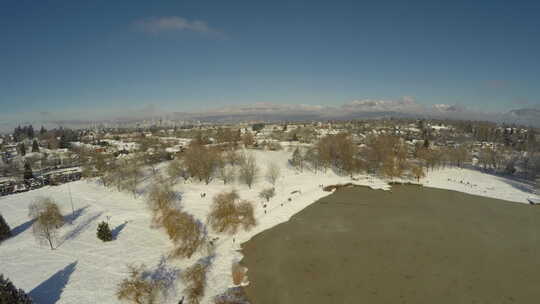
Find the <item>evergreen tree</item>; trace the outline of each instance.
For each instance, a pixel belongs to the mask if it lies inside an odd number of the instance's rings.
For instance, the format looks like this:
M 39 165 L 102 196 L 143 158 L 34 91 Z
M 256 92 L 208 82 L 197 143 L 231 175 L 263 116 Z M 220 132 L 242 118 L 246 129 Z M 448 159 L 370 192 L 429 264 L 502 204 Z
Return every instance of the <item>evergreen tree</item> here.
M 34 139 L 32 146 L 32 152 L 39 152 L 40 148 L 39 150 L 39 146 L 37 140 Z
M 26 155 L 26 147 L 24 143 L 24 142 L 19 145 L 19 150 L 21 155 L 24 156 Z
M 11 237 L 11 233 L 9 225 L 7 223 L 3 217 L 1 213 L 0 216 L 0 243 L 10 237 Z
M 29 163 L 27 161 L 24 166 L 24 173 L 23 178 L 26 180 L 31 179 L 35 176 L 33 176 L 33 172 L 31 167 Z
M 27 133 L 28 138 L 33 139 L 35 135 L 35 133 L 32 125 L 28 126 L 28 127 L 26 131 L 26 135 Z
M 30 297 L 21 289 L 17 289 L 8 278 L 4 278 L 3 274 L 0 274 L 0 304 L 31 304 L 33 303 Z
M 112 239 L 112 233 L 107 222 L 103 221 L 98 225 L 97 233 L 97 237 L 104 242 L 111 241 Z
M 62 135 L 60 139 L 59 148 L 62 149 L 66 149 L 70 147 L 70 144 L 65 135 Z
M 41 126 L 40 133 L 41 137 L 42 136 L 48 131 L 42 126 Z
M 13 132 L 13 137 L 16 143 L 22 140 L 22 129 L 20 125 L 16 127 Z
M 430 147 L 430 143 L 428 139 L 426 138 L 425 137 L 424 144 L 424 148 L 428 149 Z

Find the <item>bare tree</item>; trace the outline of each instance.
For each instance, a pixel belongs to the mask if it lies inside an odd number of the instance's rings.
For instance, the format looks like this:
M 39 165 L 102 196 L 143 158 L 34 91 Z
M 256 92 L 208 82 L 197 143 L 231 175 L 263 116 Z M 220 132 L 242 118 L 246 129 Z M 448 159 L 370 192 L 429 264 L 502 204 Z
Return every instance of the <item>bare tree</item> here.
M 418 165 L 413 165 L 411 168 L 411 172 L 413 176 L 417 179 L 417 181 L 418 183 L 421 178 L 425 177 L 425 173 L 422 166 Z
M 57 204 L 50 198 L 39 198 L 29 206 L 29 217 L 33 219 L 32 231 L 34 235 L 40 242 L 44 242 L 49 244 L 51 249 L 55 249 L 53 244 L 57 237 L 57 230 L 65 224 L 63 217 Z
M 95 167 L 98 177 L 99 175 L 104 186 L 108 187 L 113 180 L 111 177 L 113 171 L 114 173 L 115 166 L 114 162 L 112 158 L 112 155 L 103 153 L 93 152 L 92 156 L 95 163 Z
M 168 183 L 158 182 L 151 187 L 148 197 L 147 203 L 152 213 L 152 222 L 155 227 L 163 227 L 170 239 L 174 243 L 174 248 L 171 253 L 171 257 L 190 257 L 203 246 L 206 240 L 206 230 L 203 224 L 198 221 L 191 215 L 178 209 L 175 205 L 176 195 L 171 189 Z
M 267 188 L 262 190 L 259 194 L 259 197 L 265 199 L 268 203 L 270 199 L 275 196 L 275 188 L 271 187 L 272 188 Z
M 290 162 L 293 167 L 301 172 L 303 171 L 304 158 L 302 154 L 302 151 L 297 147 L 293 152 Z
M 244 183 L 251 189 L 251 187 L 255 181 L 258 173 L 259 169 L 256 163 L 256 160 L 253 154 L 243 155 L 240 162 L 239 175 L 239 179 Z
M 272 162 L 270 163 L 269 163 L 267 168 L 266 175 L 267 180 L 273 185 L 275 186 L 276 183 L 280 176 L 281 172 L 280 173 L 280 168 L 276 163 Z
M 366 143 L 366 147 L 364 148 L 365 162 L 366 166 L 369 170 L 381 173 L 390 178 L 399 177 L 406 171 L 408 166 L 407 155 L 407 147 L 401 138 L 394 136 L 372 136 L 367 138 Z
M 230 149 L 229 149 L 225 151 L 225 153 L 224 158 L 226 162 L 232 166 L 235 166 L 239 164 L 241 157 L 236 150 Z
M 317 157 L 316 167 L 322 166 L 325 170 L 330 167 L 337 169 L 341 172 L 346 173 L 351 175 L 364 166 L 360 166 L 360 160 L 358 157 L 358 149 L 356 145 L 352 140 L 350 134 L 343 134 L 331 135 L 321 138 L 316 145 L 316 151 L 310 151 L 312 155 L 308 155 L 307 159 Z M 293 159 L 295 158 L 293 154 Z
M 152 151 L 148 151 L 142 154 L 140 158 L 143 164 L 148 166 L 151 168 L 153 175 L 157 174 L 158 170 L 157 169 L 157 165 L 162 161 L 166 159 L 166 153 L 164 149 L 153 148 L 153 150 Z
M 168 211 L 169 210 L 174 208 L 174 203 L 176 199 L 175 194 L 167 183 L 160 182 L 158 181 L 150 187 L 150 189 L 148 193 L 147 204 L 149 208 L 152 213 L 152 221 L 154 225 L 158 226 L 162 225 Z
M 136 160 L 125 160 L 120 167 L 117 174 L 116 179 L 117 186 L 119 190 L 123 190 L 130 191 L 135 196 L 137 193 L 137 187 L 142 179 L 142 172 L 140 167 L 140 163 Z
M 200 181 L 204 180 L 207 185 L 212 179 L 216 168 L 218 164 L 219 154 L 216 149 L 200 145 L 195 142 L 192 142 L 187 149 L 185 153 L 184 160 L 190 175 L 194 177 L 198 177 Z
M 119 300 L 137 304 L 153 304 L 158 303 L 158 297 L 163 287 L 162 282 L 146 277 L 145 273 L 147 272 L 145 265 L 136 266 L 134 265 L 128 265 L 129 276 L 120 282 L 117 288 L 116 295 Z
M 189 258 L 203 246 L 206 240 L 206 231 L 204 225 L 198 221 L 191 215 L 176 209 L 169 209 L 165 211 L 165 216 L 163 221 L 163 225 L 169 237 L 175 246 L 171 254 L 172 257 L 182 257 Z
M 220 161 L 218 166 L 217 173 L 218 178 L 222 180 L 224 184 L 230 183 L 234 180 L 236 171 L 235 172 L 235 168 L 231 165 L 227 165 L 227 163 Z
M 208 222 L 214 231 L 221 232 L 227 232 L 232 234 L 236 233 L 239 228 L 242 227 L 247 230 L 256 225 L 256 221 L 254 216 L 254 212 L 252 203 L 248 201 L 239 201 L 239 197 L 235 190 L 230 192 L 224 192 L 219 194 L 214 197 L 212 206 L 208 218 Z
M 317 173 L 321 165 L 321 159 L 320 161 L 319 156 L 317 153 L 317 149 L 314 147 L 310 147 L 306 152 L 304 156 L 304 160 L 309 164 L 314 172 Z
M 187 296 L 187 304 L 200 304 L 205 293 L 206 283 L 206 278 L 207 272 L 209 268 L 209 264 L 198 262 L 184 271 L 182 277 L 185 286 L 184 292 Z
M 246 149 L 247 148 L 251 146 L 254 145 L 255 141 L 254 137 L 253 136 L 250 132 L 246 132 L 242 137 L 242 141 Z
M 167 173 L 172 184 L 173 183 L 174 184 L 181 177 L 184 181 L 185 182 L 190 178 L 190 174 L 187 168 L 186 167 L 185 160 L 183 159 L 176 159 L 171 162 L 170 163 L 167 168 Z

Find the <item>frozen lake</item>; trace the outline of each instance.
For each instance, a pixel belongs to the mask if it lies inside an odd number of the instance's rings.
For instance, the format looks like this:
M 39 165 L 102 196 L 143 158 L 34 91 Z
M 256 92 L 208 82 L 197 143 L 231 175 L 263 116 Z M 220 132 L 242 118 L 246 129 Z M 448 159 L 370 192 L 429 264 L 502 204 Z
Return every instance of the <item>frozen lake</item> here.
M 360 187 L 344 189 L 321 199 L 292 217 L 290 221 L 278 225 L 257 235 L 243 245 L 244 263 L 249 269 L 248 275 L 251 283 L 246 290 L 253 304 L 274 303 L 452 303 L 538 303 L 540 296 L 540 207 L 471 195 L 453 191 L 413 186 L 393 186 L 391 192 Z

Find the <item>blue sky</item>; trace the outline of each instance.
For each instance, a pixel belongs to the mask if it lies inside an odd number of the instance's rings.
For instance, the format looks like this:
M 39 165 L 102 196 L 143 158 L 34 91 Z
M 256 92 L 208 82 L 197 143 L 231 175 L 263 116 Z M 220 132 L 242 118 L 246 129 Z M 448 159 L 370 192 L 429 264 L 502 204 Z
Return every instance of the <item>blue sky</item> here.
M 421 104 L 456 104 L 498 111 L 540 105 L 540 1 L 370 1 L 216 1 L 102 1 L 46 1 L 2 0 L 0 6 L 0 111 L 4 114 L 47 111 L 52 112 L 93 108 L 104 110 L 145 107 L 151 105 L 174 111 L 193 111 L 229 105 L 262 102 L 282 104 L 312 104 L 339 105 L 355 99 L 397 99 L 403 96 L 412 96 Z

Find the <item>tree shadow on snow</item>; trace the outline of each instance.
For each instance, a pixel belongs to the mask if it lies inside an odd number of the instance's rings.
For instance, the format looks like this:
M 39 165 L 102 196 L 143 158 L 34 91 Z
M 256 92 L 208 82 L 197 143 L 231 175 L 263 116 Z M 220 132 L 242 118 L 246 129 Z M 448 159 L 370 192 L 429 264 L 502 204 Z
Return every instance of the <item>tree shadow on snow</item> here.
M 148 280 L 160 282 L 163 286 L 162 295 L 165 301 L 171 298 L 176 298 L 178 292 L 176 283 L 182 271 L 178 268 L 168 264 L 167 259 L 163 256 L 162 256 L 159 263 L 155 269 L 150 270 L 143 273 L 143 278 Z
M 68 223 L 72 223 L 84 213 L 87 208 L 89 208 L 89 205 L 87 205 L 85 206 L 74 211 L 74 212 L 64 216 L 64 221 Z
M 71 275 L 76 269 L 77 261 L 76 261 L 66 266 L 64 269 L 58 271 L 52 276 L 34 288 L 29 294 L 32 299 L 37 303 L 44 304 L 54 304 L 59 300 L 62 293 L 64 289 L 68 282 Z
M 34 221 L 34 219 L 32 219 L 11 229 L 11 237 L 13 238 L 22 233 L 28 229 L 33 225 Z
M 116 240 L 121 231 L 124 229 L 128 222 L 127 221 L 122 224 L 117 226 L 111 231 L 113 240 Z
M 85 219 L 81 222 L 65 235 L 57 247 L 60 247 L 65 241 L 76 238 L 78 236 L 84 231 L 88 229 L 91 223 L 100 217 L 103 213 L 104 212 L 100 212 L 90 217 Z

